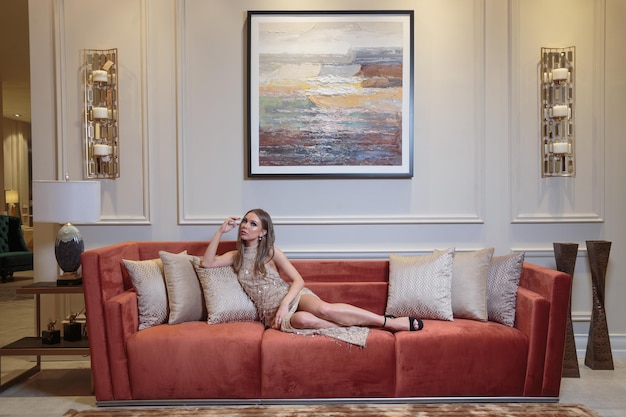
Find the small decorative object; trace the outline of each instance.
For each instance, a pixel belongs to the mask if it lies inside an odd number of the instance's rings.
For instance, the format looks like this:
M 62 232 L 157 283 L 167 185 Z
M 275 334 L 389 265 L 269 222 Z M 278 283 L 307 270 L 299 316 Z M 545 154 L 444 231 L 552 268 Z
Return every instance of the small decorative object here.
M 85 178 L 92 179 L 114 179 L 119 177 L 118 107 L 117 49 L 102 50 L 88 49 L 85 51 L 84 74 L 84 117 L 85 139 L 85 162 L 84 166 Z
M 571 313 L 571 295 L 570 297 L 569 310 L 567 319 L 566 336 L 563 368 L 562 373 L 562 377 L 572 377 L 579 378 L 580 374 L 577 356 Z M 578 251 L 578 243 L 553 243 L 556 265 L 557 270 L 568 274 L 573 277 Z
M 567 48 L 541 48 L 541 60 L 539 81 L 540 87 L 540 119 L 542 120 L 541 135 L 542 163 L 542 177 L 575 177 L 574 132 L 574 126 L 575 46 Z
M 61 339 L 60 334 L 60 330 L 55 329 L 56 324 L 56 320 L 54 321 L 50 320 L 47 326 L 47 330 L 42 331 L 42 344 L 55 344 L 60 343 Z
M 100 188 L 100 182 L 96 181 L 33 181 L 32 185 L 34 202 L 33 207 L 34 222 L 64 224 L 57 233 L 55 245 L 55 255 L 59 268 L 64 272 L 57 281 L 57 285 L 82 285 L 82 277 L 78 271 L 81 265 L 81 254 L 84 250 L 84 243 L 81 235 L 77 228 L 69 222 L 74 222 L 83 224 L 94 223 L 100 220 L 101 201 Z
M 79 341 L 82 337 L 82 329 L 81 323 L 77 322 L 76 319 L 77 315 L 72 313 L 69 317 L 69 323 L 64 323 L 63 328 L 64 326 L 64 341 Z
M 592 294 L 593 300 L 591 322 L 589 330 L 585 360 L 585 365 L 594 370 L 613 370 L 614 368 L 605 310 L 605 284 L 606 270 L 611 246 L 611 242 L 607 241 L 598 240 L 596 241 L 586 241 L 592 280 Z

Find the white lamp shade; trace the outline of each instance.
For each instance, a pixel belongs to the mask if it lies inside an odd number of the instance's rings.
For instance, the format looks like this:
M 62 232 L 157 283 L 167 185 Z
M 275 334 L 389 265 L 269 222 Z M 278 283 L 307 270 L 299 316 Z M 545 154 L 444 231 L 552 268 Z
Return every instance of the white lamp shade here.
M 15 204 L 19 202 L 19 196 L 17 191 L 12 189 L 10 190 L 5 190 L 5 200 L 7 204 Z
M 32 187 L 33 191 L 33 222 L 62 224 L 68 222 L 82 224 L 99 222 L 101 214 L 101 205 L 100 182 L 94 181 L 33 181 Z

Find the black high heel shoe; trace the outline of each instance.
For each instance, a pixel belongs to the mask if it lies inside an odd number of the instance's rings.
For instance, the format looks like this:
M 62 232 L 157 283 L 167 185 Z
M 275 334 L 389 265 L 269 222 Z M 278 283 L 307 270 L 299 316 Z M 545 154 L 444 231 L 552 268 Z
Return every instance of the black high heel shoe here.
M 418 318 L 413 317 L 409 317 L 409 327 L 410 331 L 419 331 L 423 329 L 424 325 L 422 320 Z M 386 325 L 386 321 L 388 317 L 393 319 L 398 317 L 395 316 L 390 314 L 386 314 L 385 313 L 384 318 L 383 329 Z M 417 322 L 417 327 L 415 327 L 415 322 Z
M 409 317 L 409 323 L 410 331 L 419 331 L 423 329 L 424 325 L 422 320 L 418 318 L 413 317 Z M 415 323 L 417 320 L 417 328 L 415 327 Z

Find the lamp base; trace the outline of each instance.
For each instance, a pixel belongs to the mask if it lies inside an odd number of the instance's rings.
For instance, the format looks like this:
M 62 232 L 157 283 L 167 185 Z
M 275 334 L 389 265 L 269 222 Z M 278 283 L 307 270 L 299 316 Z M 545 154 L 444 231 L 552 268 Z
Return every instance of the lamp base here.
M 80 274 L 76 273 L 64 273 L 64 274 L 57 278 L 57 286 L 78 286 L 82 285 L 82 277 Z

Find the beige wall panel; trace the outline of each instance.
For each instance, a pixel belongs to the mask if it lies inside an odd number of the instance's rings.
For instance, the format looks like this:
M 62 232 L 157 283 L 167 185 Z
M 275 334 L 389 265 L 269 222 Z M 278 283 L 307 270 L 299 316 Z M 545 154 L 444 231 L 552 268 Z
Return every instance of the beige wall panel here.
M 483 2 L 395 2 L 391 4 L 376 2 L 355 2 L 341 8 L 346 10 L 415 9 L 414 61 L 414 178 L 397 180 L 348 179 L 336 180 L 297 179 L 245 180 L 246 104 L 246 14 L 249 4 L 240 2 L 209 2 L 198 0 L 180 0 L 178 4 L 179 52 L 178 67 L 179 85 L 178 139 L 179 159 L 179 223 L 184 224 L 216 224 L 227 215 L 258 206 L 268 209 L 278 223 L 324 224 L 377 223 L 482 223 L 483 190 L 484 112 L 484 23 Z M 254 3 L 253 10 L 274 9 L 272 2 Z M 439 30 L 443 19 L 452 30 Z

